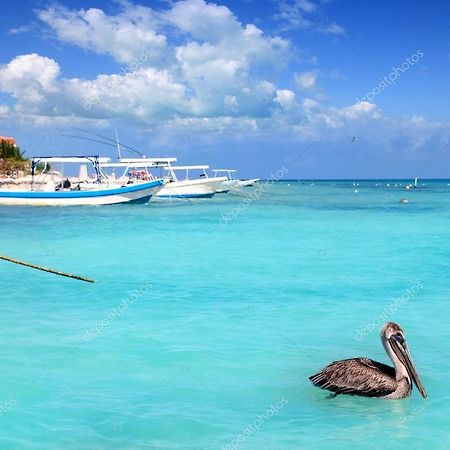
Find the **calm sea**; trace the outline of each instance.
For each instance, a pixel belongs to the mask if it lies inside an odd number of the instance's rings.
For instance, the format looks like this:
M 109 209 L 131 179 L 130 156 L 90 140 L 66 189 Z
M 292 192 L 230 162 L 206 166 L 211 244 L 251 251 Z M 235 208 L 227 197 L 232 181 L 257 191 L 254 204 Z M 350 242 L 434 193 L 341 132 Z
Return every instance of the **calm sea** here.
M 164 205 L 69 208 L 0 208 L 1 254 L 95 278 L 97 283 L 87 284 L 0 261 L 1 320 L 0 325 L 0 449 L 8 449 L 338 449 L 399 449 L 448 448 L 450 437 L 450 346 L 450 181 L 426 181 L 415 190 L 405 190 L 405 181 L 327 182 L 290 182 L 242 191 L 247 195 L 220 195 L 210 200 Z M 410 399 L 391 401 L 342 396 L 333 399 L 310 384 L 307 377 L 334 360 L 365 355 L 389 363 L 378 336 L 383 321 L 394 320 L 404 326 L 411 352 L 430 398 L 423 400 L 415 389 Z

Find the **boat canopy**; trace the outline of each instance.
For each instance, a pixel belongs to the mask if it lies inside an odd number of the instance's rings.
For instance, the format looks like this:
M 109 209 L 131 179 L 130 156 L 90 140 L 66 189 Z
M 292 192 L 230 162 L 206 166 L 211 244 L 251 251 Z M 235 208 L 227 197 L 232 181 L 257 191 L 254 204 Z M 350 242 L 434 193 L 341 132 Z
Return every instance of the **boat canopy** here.
M 159 165 L 163 165 L 172 163 L 177 161 L 177 158 L 172 157 L 170 158 L 133 158 L 121 159 L 120 162 L 123 163 L 127 164 L 132 163 L 140 163 L 142 168 L 142 166 L 154 165 L 152 166 Z
M 100 167 L 105 168 L 138 168 L 155 167 L 157 167 L 148 163 L 129 163 L 120 162 L 116 163 L 106 163 L 100 164 Z
M 100 157 L 97 155 L 93 155 L 91 156 L 76 156 L 58 157 L 44 156 L 45 157 L 36 156 L 31 158 L 36 162 L 45 163 L 84 163 L 96 161 L 101 164 L 103 163 L 107 163 L 111 161 L 111 159 L 106 157 Z
M 225 172 L 230 173 L 237 172 L 237 170 L 235 169 L 214 169 L 211 171 L 216 173 Z
M 209 169 L 209 165 L 191 165 L 189 166 L 170 166 L 170 169 L 173 170 L 207 170 Z

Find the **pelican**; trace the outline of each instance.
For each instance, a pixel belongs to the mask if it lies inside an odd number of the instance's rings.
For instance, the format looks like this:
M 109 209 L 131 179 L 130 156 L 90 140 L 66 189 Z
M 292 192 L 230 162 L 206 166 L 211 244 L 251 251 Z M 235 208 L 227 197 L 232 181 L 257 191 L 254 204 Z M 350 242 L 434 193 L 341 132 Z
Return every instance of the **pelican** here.
M 394 364 L 395 368 L 368 358 L 355 358 L 337 361 L 327 366 L 319 372 L 309 378 L 313 385 L 333 392 L 335 396 L 339 394 L 344 394 L 391 399 L 406 398 L 412 393 L 412 380 L 424 399 L 428 396 L 421 382 L 410 354 L 402 328 L 397 323 L 387 322 L 381 330 L 381 338 L 384 348 Z

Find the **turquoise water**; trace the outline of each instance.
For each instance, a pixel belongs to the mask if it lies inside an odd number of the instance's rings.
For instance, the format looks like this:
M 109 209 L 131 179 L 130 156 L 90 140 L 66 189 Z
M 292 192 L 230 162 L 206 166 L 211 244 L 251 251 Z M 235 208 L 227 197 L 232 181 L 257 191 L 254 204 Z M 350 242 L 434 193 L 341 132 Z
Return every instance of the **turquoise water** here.
M 82 208 L 0 208 L 1 254 L 96 278 L 97 284 L 86 284 L 0 261 L 1 313 L 0 336 L 0 449 L 309 449 L 448 448 L 450 433 L 449 415 L 450 333 L 450 188 L 446 182 L 429 182 L 412 192 L 388 182 L 367 181 L 355 186 L 350 182 L 276 183 L 260 197 L 246 190 L 251 199 L 223 194 L 210 200 L 170 205 L 126 206 Z M 416 389 L 408 400 L 392 401 L 342 396 L 332 399 L 309 383 L 307 377 L 335 359 L 364 356 L 388 362 L 379 339 L 380 324 L 385 318 L 401 323 L 429 398 L 423 401 Z M 398 202 L 406 196 L 408 204 Z

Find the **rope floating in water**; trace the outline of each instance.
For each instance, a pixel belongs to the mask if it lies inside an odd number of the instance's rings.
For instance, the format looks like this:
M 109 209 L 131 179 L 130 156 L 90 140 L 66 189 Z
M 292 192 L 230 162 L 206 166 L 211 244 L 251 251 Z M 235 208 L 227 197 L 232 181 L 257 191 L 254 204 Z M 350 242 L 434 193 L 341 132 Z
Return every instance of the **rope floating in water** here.
M 91 283 L 95 283 L 95 280 L 89 278 L 60 271 L 29 263 L 19 260 L 5 256 L 0 255 L 0 259 L 16 264 L 43 271 L 57 275 L 75 279 Z

